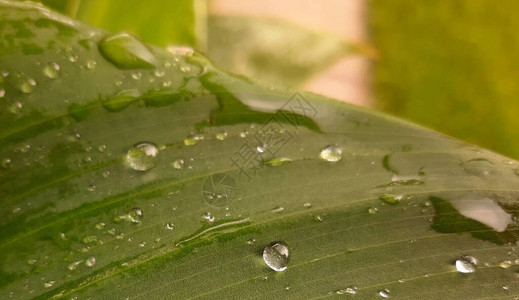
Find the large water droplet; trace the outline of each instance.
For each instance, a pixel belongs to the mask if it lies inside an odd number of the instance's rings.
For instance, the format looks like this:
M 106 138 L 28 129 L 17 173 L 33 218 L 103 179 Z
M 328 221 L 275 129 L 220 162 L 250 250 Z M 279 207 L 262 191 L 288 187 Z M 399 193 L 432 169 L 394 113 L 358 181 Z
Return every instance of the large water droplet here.
M 23 79 L 19 86 L 20 91 L 27 94 L 31 93 L 35 88 L 36 86 L 37 85 L 35 80 L 31 78 L 26 78 L 24 79 Z
M 289 250 L 287 244 L 281 241 L 277 241 L 271 243 L 264 248 L 263 254 L 263 258 L 266 264 L 272 269 L 277 272 L 280 272 L 286 270 L 288 264 L 289 254 Z
M 320 158 L 330 162 L 337 162 L 341 160 L 342 158 L 342 149 L 336 145 L 329 145 L 321 150 L 320 154 Z
M 149 170 L 154 167 L 157 159 L 158 152 L 159 152 L 158 148 L 154 144 L 147 142 L 143 142 L 135 145 L 129 150 L 126 156 L 127 161 L 130 167 L 135 170 L 140 171 L 145 171 Z
M 477 259 L 471 256 L 463 256 L 458 259 L 457 259 L 455 263 L 457 271 L 463 273 L 473 273 L 476 271 Z
M 153 68 L 156 64 L 156 58 L 144 44 L 137 38 L 127 33 L 119 33 L 107 37 L 99 43 L 99 49 L 106 59 L 118 67 L 122 69 Z
M 461 165 L 465 172 L 469 173 L 469 174 L 482 177 L 485 177 L 489 175 L 494 172 L 494 167 L 493 163 L 486 159 L 482 158 L 474 158 L 476 159 L 471 159 L 462 163 Z
M 54 62 L 50 62 L 52 63 L 49 63 L 44 67 L 43 72 L 44 75 L 49 78 L 54 79 L 58 78 L 60 76 L 61 68 L 59 64 Z

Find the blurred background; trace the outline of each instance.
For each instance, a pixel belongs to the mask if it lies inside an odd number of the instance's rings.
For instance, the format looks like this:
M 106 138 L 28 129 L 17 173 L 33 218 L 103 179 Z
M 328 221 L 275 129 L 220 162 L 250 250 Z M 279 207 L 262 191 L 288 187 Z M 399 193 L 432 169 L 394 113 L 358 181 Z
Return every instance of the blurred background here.
M 127 31 L 135 33 L 145 41 L 159 46 L 182 45 L 191 46 L 205 53 L 221 68 L 274 84 L 281 84 L 389 113 L 517 159 L 519 154 L 519 20 L 516 16 L 519 6 L 518 0 L 433 0 L 427 1 L 405 0 L 323 0 L 319 1 L 301 0 L 152 0 L 41 0 L 44 4 L 86 23 L 112 31 Z

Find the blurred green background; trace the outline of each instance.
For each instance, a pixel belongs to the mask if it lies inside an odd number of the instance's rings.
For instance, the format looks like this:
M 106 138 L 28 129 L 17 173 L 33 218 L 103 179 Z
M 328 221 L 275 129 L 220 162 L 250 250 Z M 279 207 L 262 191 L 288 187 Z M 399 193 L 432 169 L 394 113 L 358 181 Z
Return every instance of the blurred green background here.
M 519 133 L 518 129 L 519 93 L 519 20 L 516 16 L 519 6 L 519 1 L 513 0 L 490 1 L 486 0 L 441 0 L 419 1 L 414 0 L 370 1 L 355 0 L 362 8 L 362 23 L 368 33 L 367 41 L 355 41 L 309 26 L 301 26 L 279 17 L 252 17 L 216 15 L 210 8 L 217 0 L 138 1 L 130 0 L 43 0 L 45 4 L 85 22 L 112 31 L 130 31 L 142 37 L 145 41 L 162 46 L 174 44 L 190 45 L 206 53 L 222 68 L 269 82 L 305 89 L 305 83 L 339 61 L 349 57 L 364 57 L 369 63 L 369 92 L 371 100 L 363 105 L 378 109 L 515 158 L 519 158 Z M 332 11 L 337 1 L 330 0 L 318 2 Z M 344 78 L 344 84 L 356 78 Z M 302 1 L 297 6 L 303 6 L 308 2 Z

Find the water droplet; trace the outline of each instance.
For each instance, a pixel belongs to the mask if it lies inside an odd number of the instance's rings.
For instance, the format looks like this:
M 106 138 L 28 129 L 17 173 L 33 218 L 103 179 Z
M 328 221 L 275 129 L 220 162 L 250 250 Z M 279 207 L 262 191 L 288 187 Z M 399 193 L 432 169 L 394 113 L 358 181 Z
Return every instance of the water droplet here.
M 312 204 L 307 202 L 308 203 L 304 203 L 303 206 L 303 207 L 307 208 L 311 208 L 312 206 Z
M 69 61 L 74 63 L 78 61 L 79 57 L 77 54 L 71 53 L 68 55 L 68 59 Z
M 182 169 L 184 165 L 184 160 L 182 159 L 176 159 L 172 164 L 173 168 L 178 169 Z
M 5 89 L 1 88 L 0 89 L 0 98 L 3 98 L 5 95 Z
M 256 151 L 259 153 L 264 153 L 266 150 L 268 146 L 267 145 L 267 144 L 262 143 L 260 144 L 256 147 Z
M 350 294 L 354 295 L 357 294 L 357 290 L 358 290 L 357 286 L 352 286 L 354 285 L 350 286 L 349 286 L 344 289 L 340 289 L 335 291 L 335 294 L 341 295 L 346 294 Z
M 385 298 L 389 298 L 390 296 L 390 291 L 387 289 L 383 289 L 378 292 L 378 293 L 381 297 Z
M 195 134 L 185 139 L 184 140 L 184 144 L 187 146 L 191 146 L 196 144 L 204 139 L 204 137 L 203 135 Z
M 10 168 L 11 164 L 11 159 L 9 158 L 6 158 L 2 159 L 1 163 L 1 167 L 4 169 L 6 169 Z
M 45 282 L 44 285 L 45 288 L 49 288 L 53 286 L 56 282 L 57 281 L 47 281 L 49 282 Z
M 248 240 L 247 243 L 247 244 L 251 245 L 255 244 L 256 240 L 257 239 L 252 238 Z
M 396 195 L 388 194 L 384 194 L 380 196 L 379 199 L 386 203 L 390 205 L 394 205 L 399 204 L 401 200 L 403 197 L 403 195 Z
M 324 160 L 331 162 L 337 162 L 341 160 L 342 158 L 342 149 L 336 145 L 329 145 L 321 150 L 319 157 Z
M 217 140 L 221 140 L 222 141 L 226 139 L 228 135 L 228 133 L 226 132 L 222 132 L 215 135 L 215 136 Z
M 90 60 L 88 61 L 87 61 L 86 65 L 87 69 L 92 70 L 96 68 L 97 64 L 98 63 L 94 60 Z
M 97 243 L 98 241 L 98 237 L 93 235 L 89 235 L 91 236 L 86 236 L 82 239 L 82 243 L 87 244 L 93 243 Z
M 101 144 L 98 148 L 98 151 L 102 153 L 106 151 L 107 150 L 107 146 L 103 144 L 102 146 Z
M 145 247 L 146 243 L 147 242 L 142 241 L 144 242 L 140 242 L 139 245 L 139 247 Z
M 127 161 L 130 167 L 135 170 L 140 171 L 145 171 L 149 170 L 154 167 L 156 162 L 158 153 L 159 151 L 157 147 L 153 144 L 148 142 L 142 142 L 133 146 L 128 152 L 126 156 Z
M 510 260 L 504 260 L 500 262 L 499 261 L 499 266 L 502 268 L 506 269 L 511 267 L 512 265 L 512 261 Z
M 417 175 L 400 175 L 394 174 L 391 179 L 392 182 L 388 185 L 394 186 L 395 185 L 401 185 L 405 186 L 414 185 L 420 185 L 424 184 L 424 181 L 423 181 L 421 176 Z
M 174 229 L 174 224 L 172 223 L 167 223 L 166 226 L 167 229 L 170 230 Z
M 482 158 L 476 158 L 463 162 L 461 165 L 465 172 L 472 175 L 483 177 L 485 177 L 493 173 L 494 167 L 493 163 L 486 159 Z
M 8 110 L 13 114 L 18 114 L 20 113 L 22 108 L 23 108 L 23 104 L 20 102 L 17 101 L 15 102 L 9 106 Z
M 477 259 L 471 256 L 463 256 L 456 260 L 455 266 L 456 264 L 456 269 L 461 273 L 473 273 L 476 271 Z
M 275 166 L 279 166 L 292 162 L 292 159 L 284 157 L 274 157 L 264 162 L 265 165 Z
M 90 192 L 94 192 L 96 190 L 96 186 L 95 184 L 91 184 L 91 186 L 90 184 L 88 188 L 87 186 L 87 190 Z
M 76 270 L 78 266 L 83 262 L 81 261 L 76 261 L 72 263 L 70 263 L 67 267 L 67 269 L 71 271 Z
M 280 272 L 286 270 L 288 264 L 289 256 L 289 250 L 287 244 L 281 241 L 277 241 L 271 243 L 264 248 L 263 254 L 263 258 L 266 264 L 272 269 L 277 272 Z
M 141 209 L 139 208 L 133 208 L 131 212 L 128 215 L 128 220 L 129 220 L 133 223 L 140 223 L 143 217 L 143 213 Z
M 43 70 L 43 74 L 47 77 L 51 79 L 55 79 L 59 77 L 61 73 L 61 69 L 60 65 L 54 62 L 51 62 L 46 65 Z
M 110 171 L 108 170 L 105 171 L 104 170 L 102 174 L 103 178 L 108 178 L 110 175 Z
M 38 260 L 32 259 L 27 259 L 27 264 L 32 265 L 34 265 L 37 261 Z
M 102 229 L 107 225 L 103 222 L 99 222 L 101 223 L 97 223 L 95 226 L 95 228 L 100 230 L 101 229 Z
M 117 34 L 111 35 L 102 40 L 99 44 L 99 48 L 104 57 L 113 64 L 122 69 L 153 68 L 156 63 L 156 58 L 144 44 L 137 38 L 127 33 L 121 33 Z
M 154 73 L 155 76 L 159 78 L 163 77 L 165 76 L 165 72 L 160 70 L 156 70 Z
M 241 138 L 246 138 L 248 136 L 249 132 L 246 130 L 245 130 L 241 132 L 240 135 Z
M 85 262 L 85 265 L 88 267 L 93 267 L 96 263 L 96 258 L 93 256 L 89 257 Z
M 284 207 L 278 206 L 280 207 L 277 207 L 271 210 L 272 213 L 279 213 L 283 211 L 284 211 Z
M 368 213 L 371 214 L 376 214 L 378 212 L 378 208 L 374 207 L 370 207 L 368 210 Z
M 210 214 L 212 213 L 208 212 L 205 212 L 203 216 L 203 217 L 206 221 L 211 223 L 215 221 L 215 217 Z
M 26 78 L 20 83 L 19 87 L 20 91 L 27 94 L 33 92 L 36 86 L 37 85 L 35 80 L 31 78 Z

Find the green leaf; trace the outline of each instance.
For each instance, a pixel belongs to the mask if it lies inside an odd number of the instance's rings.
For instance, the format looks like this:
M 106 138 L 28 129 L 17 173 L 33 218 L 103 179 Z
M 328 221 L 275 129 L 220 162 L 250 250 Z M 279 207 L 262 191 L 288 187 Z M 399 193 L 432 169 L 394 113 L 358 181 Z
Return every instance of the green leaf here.
M 492 152 L 477 148 L 409 123 L 315 95 L 284 89 L 270 89 L 251 81 L 216 70 L 202 55 L 179 48 L 171 52 L 143 45 L 155 58 L 155 69 L 121 69 L 100 52 L 99 43 L 112 35 L 34 5 L 0 0 L 0 68 L 2 96 L 0 110 L 0 213 L 0 299 L 47 299 L 52 297 L 109 299 L 130 298 L 322 298 L 355 291 L 357 298 L 372 299 L 380 292 L 396 298 L 427 299 L 508 298 L 518 295 L 516 246 L 518 239 L 518 164 Z M 455 269 L 456 259 L 465 270 L 474 270 L 471 256 L 479 260 L 474 273 L 462 274 Z M 378 197 L 390 194 L 398 197 L 400 202 L 390 206 Z M 268 262 L 282 273 L 270 269 L 262 258 L 265 247 Z
M 348 43 L 333 35 L 311 31 L 283 21 L 249 16 L 211 16 L 208 20 L 208 56 L 219 66 L 235 73 L 253 77 L 270 82 L 295 86 L 300 85 L 312 75 L 328 67 L 338 60 L 352 53 L 363 53 L 367 51 L 365 46 Z

